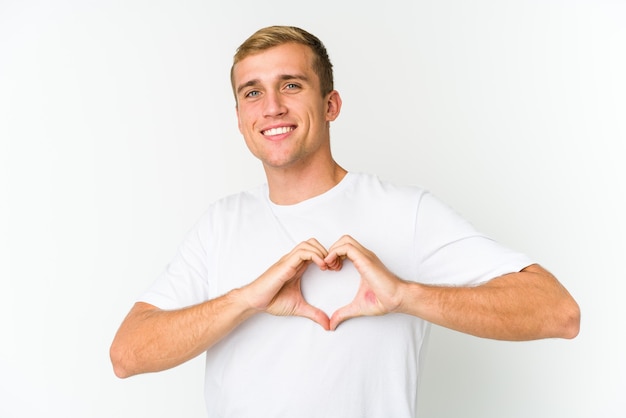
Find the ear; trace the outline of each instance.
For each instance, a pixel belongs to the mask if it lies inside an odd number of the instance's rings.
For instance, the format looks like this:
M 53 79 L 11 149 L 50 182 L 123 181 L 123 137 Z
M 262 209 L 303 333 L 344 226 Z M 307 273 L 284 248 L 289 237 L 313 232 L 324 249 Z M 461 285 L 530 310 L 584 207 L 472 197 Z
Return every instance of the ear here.
M 326 121 L 330 122 L 335 120 L 339 116 L 342 104 L 341 98 L 339 94 L 335 89 L 327 95 L 326 102 L 327 107 L 326 112 Z

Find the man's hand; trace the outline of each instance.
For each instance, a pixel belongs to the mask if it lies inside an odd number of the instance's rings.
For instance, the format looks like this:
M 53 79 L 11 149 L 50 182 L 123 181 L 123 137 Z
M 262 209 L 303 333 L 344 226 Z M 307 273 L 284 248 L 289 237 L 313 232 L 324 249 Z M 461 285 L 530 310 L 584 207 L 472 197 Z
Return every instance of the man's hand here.
M 335 330 L 339 324 L 348 319 L 360 316 L 368 316 L 383 315 L 397 310 L 401 304 L 403 291 L 403 286 L 405 282 L 389 271 L 376 255 L 364 247 L 351 237 L 347 235 L 339 239 L 329 250 L 323 262 L 337 270 L 341 268 L 342 261 L 347 258 L 351 261 L 360 275 L 361 281 L 356 296 L 351 303 L 335 311 L 330 319 L 330 330 Z
M 328 330 L 330 326 L 330 321 L 327 315 L 321 310 L 309 304 L 304 298 L 301 291 L 301 277 L 311 263 L 315 264 L 322 270 L 338 270 L 341 266 L 341 260 L 335 258 L 330 263 L 324 260 L 328 255 L 328 251 L 316 240 L 312 238 L 299 244 L 291 251 L 273 265 L 255 281 L 246 286 L 250 306 L 257 310 L 280 316 L 299 316 L 308 318 L 321 325 L 324 329 Z
M 349 236 L 344 236 L 330 248 L 324 260 L 328 265 L 337 266 L 338 260 L 350 259 L 362 278 L 354 301 L 334 312 L 330 319 L 330 329 L 334 330 L 345 320 L 360 316 L 382 315 L 393 312 L 399 312 L 418 317 L 435 324 L 461 332 L 485 338 L 515 341 L 545 338 L 573 338 L 579 333 L 580 319 L 580 310 L 576 302 L 552 274 L 537 264 L 530 265 L 518 272 L 503 275 L 476 286 L 435 286 L 401 280 L 386 268 L 375 254 L 365 248 Z

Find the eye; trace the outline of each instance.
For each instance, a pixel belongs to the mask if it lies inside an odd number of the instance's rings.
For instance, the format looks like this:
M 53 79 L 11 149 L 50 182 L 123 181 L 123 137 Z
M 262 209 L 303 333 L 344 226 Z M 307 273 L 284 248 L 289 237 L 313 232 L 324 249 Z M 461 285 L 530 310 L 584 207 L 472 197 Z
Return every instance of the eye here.
M 285 89 L 288 90 L 293 90 L 301 88 L 299 87 L 301 86 L 295 83 L 289 83 L 285 85 Z
M 259 91 L 253 90 L 248 92 L 245 95 L 246 98 L 252 98 L 257 97 L 260 93 Z

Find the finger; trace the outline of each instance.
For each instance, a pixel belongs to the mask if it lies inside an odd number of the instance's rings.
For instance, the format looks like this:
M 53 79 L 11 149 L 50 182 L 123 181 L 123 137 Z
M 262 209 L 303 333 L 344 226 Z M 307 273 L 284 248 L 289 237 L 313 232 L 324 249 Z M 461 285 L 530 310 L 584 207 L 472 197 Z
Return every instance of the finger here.
M 317 249 L 324 257 L 327 255 L 328 251 L 319 241 L 314 238 L 311 238 L 306 241 L 302 244 L 307 244 Z
M 317 323 L 321 326 L 326 330 L 330 330 L 330 320 L 326 314 L 321 309 L 313 307 L 313 306 L 307 303 L 303 304 L 296 314 L 296 315 L 304 317 L 309 319 Z
M 325 255 L 321 255 L 317 253 L 313 252 L 308 252 L 310 253 L 302 254 L 302 259 L 306 261 L 308 263 L 312 262 L 316 264 L 321 270 L 327 270 L 329 266 L 328 265 L 325 260 Z
M 332 252 L 334 253 L 329 253 L 323 261 L 325 262 L 330 270 L 337 271 L 341 270 L 341 269 L 343 265 L 343 258 L 339 256 L 336 253 Z
M 343 322 L 349 319 L 356 317 L 361 316 L 357 307 L 354 302 L 340 308 L 334 312 L 330 319 L 330 330 L 335 331 L 338 326 Z
M 358 259 L 361 255 L 360 249 L 356 247 L 351 243 L 338 244 L 332 246 L 324 260 L 328 265 L 335 265 L 339 262 L 343 262 L 344 259 L 347 258 L 353 262 Z
M 315 238 L 310 238 L 310 239 L 301 243 L 295 248 L 296 254 L 298 254 L 301 260 L 311 261 L 315 263 L 320 269 L 326 270 L 328 267 L 324 259 L 328 254 L 328 252 L 325 247 L 318 242 Z
M 329 252 L 338 247 L 340 247 L 349 244 L 355 247 L 359 248 L 363 248 L 361 244 L 351 236 L 349 235 L 342 235 L 328 250 Z
M 321 267 L 325 268 L 326 264 L 324 260 L 326 254 L 319 251 L 313 247 L 302 246 L 302 247 L 294 249 L 291 253 L 288 254 L 284 260 L 288 266 L 294 269 L 299 270 L 304 266 L 305 268 L 311 261 Z

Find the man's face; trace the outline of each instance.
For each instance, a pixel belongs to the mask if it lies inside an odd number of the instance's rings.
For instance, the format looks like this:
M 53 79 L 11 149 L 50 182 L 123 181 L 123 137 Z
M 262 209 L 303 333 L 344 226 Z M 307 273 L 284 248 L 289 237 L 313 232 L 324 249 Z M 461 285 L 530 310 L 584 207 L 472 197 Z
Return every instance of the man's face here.
M 266 167 L 293 167 L 298 164 L 308 164 L 330 159 L 329 129 L 327 124 L 338 116 L 342 101 L 335 90 L 322 98 L 318 75 L 312 70 L 313 54 L 309 47 L 294 43 L 287 43 L 247 57 L 236 64 L 234 68 L 234 81 L 237 104 L 238 125 L 249 149 Z

